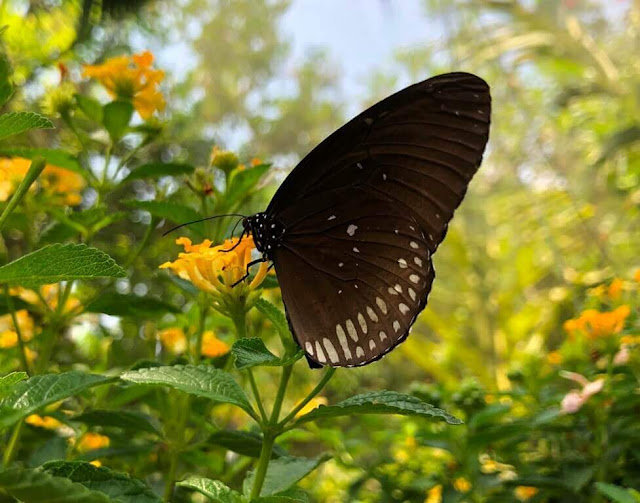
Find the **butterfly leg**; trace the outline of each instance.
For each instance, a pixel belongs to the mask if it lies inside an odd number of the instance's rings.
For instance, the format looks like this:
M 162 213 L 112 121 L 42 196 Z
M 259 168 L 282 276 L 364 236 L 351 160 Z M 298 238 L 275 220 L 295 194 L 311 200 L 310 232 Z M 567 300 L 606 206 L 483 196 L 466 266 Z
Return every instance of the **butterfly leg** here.
M 241 243 L 246 233 L 243 230 L 243 233 L 241 234 L 239 239 L 238 242 L 233 245 L 230 249 L 224 250 L 218 250 L 221 252 L 230 252 L 236 249 Z
M 250 274 L 249 271 L 250 267 L 254 265 L 260 263 L 265 262 L 269 259 L 262 257 L 260 258 L 252 261 L 248 263 L 246 267 L 246 271 L 242 278 L 241 278 L 237 281 L 231 285 L 232 288 L 236 286 L 247 278 L 248 278 Z

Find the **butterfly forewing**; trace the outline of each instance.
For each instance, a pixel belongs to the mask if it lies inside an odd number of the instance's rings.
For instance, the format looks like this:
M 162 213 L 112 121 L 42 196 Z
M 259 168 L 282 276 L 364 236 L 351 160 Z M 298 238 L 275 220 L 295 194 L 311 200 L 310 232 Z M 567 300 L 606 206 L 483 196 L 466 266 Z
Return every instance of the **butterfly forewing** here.
M 447 227 L 481 161 L 489 133 L 490 105 L 489 87 L 482 79 L 466 73 L 453 73 L 432 78 L 399 92 L 368 109 L 334 133 L 306 156 L 283 183 L 267 209 L 267 216 L 282 224 L 286 230 L 272 256 L 292 330 L 299 344 L 314 362 L 338 366 L 352 366 L 365 364 L 382 356 L 405 338 L 417 315 L 425 306 L 434 276 L 431 257 L 446 234 Z

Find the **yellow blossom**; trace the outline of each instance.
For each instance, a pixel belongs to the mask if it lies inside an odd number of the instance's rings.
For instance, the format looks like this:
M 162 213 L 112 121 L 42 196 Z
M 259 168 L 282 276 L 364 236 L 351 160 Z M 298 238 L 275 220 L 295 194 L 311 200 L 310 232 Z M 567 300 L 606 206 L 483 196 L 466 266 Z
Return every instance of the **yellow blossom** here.
M 615 300 L 620 298 L 624 285 L 623 281 L 619 278 L 615 278 L 611 283 L 608 288 L 608 295 L 611 299 Z
M 13 347 L 18 344 L 18 335 L 11 314 L 8 314 L 0 316 L 0 348 L 4 349 Z M 20 310 L 15 313 L 17 322 L 23 341 L 26 342 L 30 340 L 34 334 L 34 321 L 26 310 Z
M 558 365 L 562 363 L 563 361 L 563 356 L 557 351 L 551 351 L 547 356 L 547 360 L 550 364 L 554 365 Z
M 439 484 L 433 487 L 428 491 L 427 496 L 424 501 L 424 503 L 442 503 L 442 485 Z
M 250 165 L 253 167 L 255 167 L 259 165 L 263 164 L 262 160 L 258 158 L 252 158 L 250 162 Z
M 52 430 L 61 427 L 62 423 L 53 417 L 47 416 L 44 417 L 34 414 L 29 416 L 25 420 L 26 423 L 34 426 Z
M 563 324 L 564 328 L 571 336 L 578 332 L 583 333 L 592 339 L 600 337 L 609 336 L 618 333 L 623 329 L 625 320 L 630 315 L 630 307 L 627 305 L 622 305 L 612 311 L 606 312 L 601 312 L 594 309 L 585 310 L 578 318 L 568 320 Z
M 154 112 L 165 108 L 165 100 L 158 87 L 164 77 L 164 71 L 152 69 L 153 57 L 152 52 L 147 51 L 131 56 L 120 56 L 111 58 L 99 65 L 84 65 L 84 75 L 91 78 L 96 78 L 107 90 L 112 97 L 131 102 L 142 118 L 147 119 L 151 117 Z
M 533 497 L 534 495 L 538 493 L 538 489 L 536 487 L 528 486 L 517 486 L 514 491 L 515 496 L 521 501 L 526 501 Z
M 468 492 L 471 488 L 471 484 L 466 478 L 462 477 L 459 477 L 454 480 L 453 485 L 456 491 L 464 493 Z
M 96 433 L 89 432 L 82 436 L 82 437 L 78 443 L 77 448 L 79 452 L 86 452 L 92 450 L 108 447 L 110 443 L 109 437 Z
M 18 296 L 23 300 L 33 305 L 53 310 L 57 309 L 61 293 L 59 284 L 50 284 L 37 287 L 37 291 L 34 289 L 28 289 L 21 287 L 15 287 L 10 289 L 11 295 Z M 62 313 L 67 313 L 79 307 L 81 303 L 78 299 L 70 295 L 67 299 Z
M 44 193 L 58 203 L 69 205 L 77 205 L 82 201 L 81 192 L 86 184 L 83 177 L 72 171 L 59 167 L 47 164 L 38 179 L 38 184 Z M 24 158 L 16 157 L 14 158 L 0 158 L 0 202 L 8 200 L 28 171 L 32 161 Z
M 102 465 L 102 463 L 98 460 L 92 460 L 94 461 L 90 461 L 90 464 L 94 465 L 92 466 L 101 467 Z
M 621 344 L 627 345 L 631 345 L 640 344 L 640 335 L 635 335 L 637 336 L 631 335 L 623 335 L 620 340 Z
M 301 410 L 297 412 L 296 417 L 302 416 L 310 412 L 315 409 L 321 405 L 327 405 L 328 403 L 327 398 L 322 396 L 316 396 L 309 401 Z
M 253 237 L 245 237 L 239 242 L 239 238 L 228 239 L 221 245 L 213 247 L 210 239 L 195 245 L 187 238 L 183 237 L 178 239 L 176 243 L 184 246 L 185 252 L 179 254 L 179 258 L 173 262 L 164 263 L 159 267 L 171 269 L 182 278 L 190 281 L 201 290 L 214 294 L 243 292 L 247 286 L 249 290 L 253 290 L 259 286 L 266 276 L 268 267 L 266 262 L 261 263 L 253 279 L 233 287 L 246 273 L 247 265 L 251 260 L 251 252 L 255 248 Z
M 637 269 L 634 273 L 633 278 L 636 282 L 640 283 L 640 269 Z
M 172 353 L 177 354 L 183 353 L 186 349 L 187 342 L 185 333 L 182 329 L 174 327 L 162 330 L 158 333 L 158 337 L 164 347 Z
M 207 331 L 203 333 L 202 344 L 202 355 L 209 358 L 215 358 L 227 354 L 230 350 L 229 345 L 224 342 L 216 337 L 212 331 Z
M 210 160 L 211 166 L 218 168 L 226 172 L 229 172 L 238 167 L 239 163 L 239 159 L 235 153 L 231 151 L 225 151 L 216 146 L 214 146 L 211 153 Z

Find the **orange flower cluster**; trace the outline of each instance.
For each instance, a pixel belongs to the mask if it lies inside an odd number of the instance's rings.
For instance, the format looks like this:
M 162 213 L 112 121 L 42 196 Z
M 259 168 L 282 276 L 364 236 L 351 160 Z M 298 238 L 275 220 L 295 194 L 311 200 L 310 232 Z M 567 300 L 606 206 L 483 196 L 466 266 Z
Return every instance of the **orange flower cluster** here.
M 81 192 L 85 185 L 85 180 L 79 174 L 64 168 L 47 164 L 45 168 L 38 179 L 38 184 L 45 194 L 60 204 L 71 205 L 79 205 L 82 199 Z M 28 159 L 16 157 L 17 158 L 0 158 L 0 202 L 8 200 L 27 173 L 32 161 Z
M 150 51 L 145 52 L 131 56 L 121 56 L 112 58 L 99 65 L 84 65 L 84 75 L 91 78 L 96 78 L 107 90 L 112 97 L 131 102 L 142 118 L 147 119 L 151 117 L 155 111 L 160 111 L 164 109 L 166 104 L 163 96 L 158 87 L 164 77 L 164 71 L 151 69 L 154 57 Z
M 88 432 L 82 436 L 77 445 L 78 451 L 83 453 L 89 451 L 108 447 L 110 444 L 110 440 L 107 436 L 96 433 Z
M 623 329 L 625 321 L 630 313 L 630 307 L 627 305 L 622 305 L 614 310 L 606 312 L 601 312 L 594 309 L 585 310 L 578 318 L 567 320 L 563 325 L 565 330 L 572 336 L 578 333 L 582 333 L 591 339 L 608 336 L 619 333 Z
M 247 265 L 251 260 L 251 252 L 255 248 L 253 237 L 244 237 L 239 244 L 239 238 L 228 239 L 221 245 L 213 247 L 211 240 L 206 240 L 200 244 L 193 245 L 191 240 L 185 237 L 179 238 L 176 243 L 184 246 L 185 252 L 179 254 L 179 258 L 175 261 L 162 264 L 160 268 L 167 268 L 171 269 L 182 278 L 190 281 L 200 289 L 206 292 L 214 294 L 230 294 L 234 292 L 233 285 L 245 275 Z M 267 262 L 262 262 L 254 278 L 248 285 L 244 283 L 236 287 L 235 292 L 242 292 L 246 286 L 250 290 L 256 289 L 265 279 L 268 268 Z
M 186 350 L 187 344 L 187 336 L 181 328 L 173 327 L 162 330 L 158 335 L 163 345 L 171 352 L 175 354 L 181 354 Z M 202 339 L 202 356 L 210 358 L 215 358 L 227 354 L 230 350 L 229 345 L 217 338 L 212 331 L 204 331 Z

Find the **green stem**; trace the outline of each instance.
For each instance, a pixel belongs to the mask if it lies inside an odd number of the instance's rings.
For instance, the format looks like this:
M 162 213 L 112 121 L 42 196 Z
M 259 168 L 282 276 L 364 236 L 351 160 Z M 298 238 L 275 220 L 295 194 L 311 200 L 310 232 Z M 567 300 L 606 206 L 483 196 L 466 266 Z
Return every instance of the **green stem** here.
M 13 212 L 30 187 L 38 177 L 46 165 L 46 160 L 41 157 L 36 157 L 31 163 L 30 167 L 22 182 L 19 185 L 0 216 L 0 231 L 2 230 L 12 212 Z
M 275 442 L 275 435 L 271 434 L 264 434 L 260 457 L 258 461 L 254 482 L 249 499 L 252 500 L 259 497 L 263 486 L 269 462 L 271 457 L 273 446 Z
M 194 357 L 196 362 L 199 362 L 202 356 L 203 335 L 205 331 L 206 325 L 206 319 L 208 307 L 206 296 L 202 293 L 200 305 L 200 311 L 198 329 L 196 336 L 196 340 L 195 353 Z
M 5 285 L 5 294 L 7 299 L 7 303 L 11 316 L 16 333 L 20 352 L 20 358 L 22 366 L 24 370 L 27 374 L 32 375 L 31 372 L 26 354 L 26 348 L 16 314 L 13 299 L 10 294 L 8 285 Z
M 8 445 L 3 457 L 3 464 L 4 468 L 7 468 L 11 462 L 17 450 L 19 444 L 19 440 L 22 432 L 23 423 L 22 419 L 14 428 Z
M 333 376 L 337 369 L 334 367 L 328 367 L 324 374 L 322 378 L 316 386 L 303 401 L 302 401 L 278 424 L 283 427 L 295 417 L 297 413 L 305 407 L 324 387 Z
M 262 422 L 267 425 L 268 419 L 255 379 L 253 372 L 250 367 L 247 371 L 254 398 L 257 404 L 262 421 Z
M 282 368 L 283 369 L 279 387 L 274 404 L 270 421 L 270 425 L 277 425 L 284 398 L 289 379 L 291 375 L 293 369 L 293 365 L 289 365 Z
M 173 450 L 171 454 L 169 471 L 166 485 L 163 498 L 165 501 L 170 502 L 173 495 L 177 470 L 178 454 L 178 450 Z

